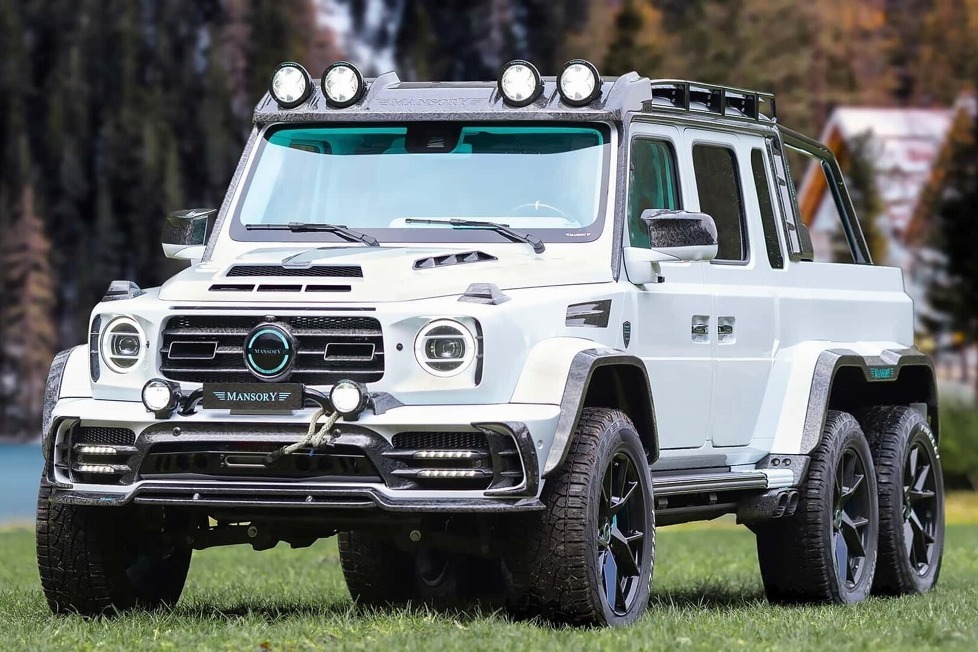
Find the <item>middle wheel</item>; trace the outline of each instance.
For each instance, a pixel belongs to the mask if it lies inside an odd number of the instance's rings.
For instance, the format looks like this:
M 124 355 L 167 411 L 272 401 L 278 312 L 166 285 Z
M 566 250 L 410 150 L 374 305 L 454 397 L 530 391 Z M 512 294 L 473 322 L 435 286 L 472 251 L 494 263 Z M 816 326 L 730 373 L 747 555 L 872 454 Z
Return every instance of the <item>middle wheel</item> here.
M 652 488 L 646 456 L 633 424 L 623 412 L 602 408 L 586 408 L 582 413 L 575 439 L 559 475 L 548 480 L 541 498 L 548 508 L 527 523 L 525 545 L 519 545 L 508 560 L 512 583 L 511 607 L 520 614 L 539 613 L 554 621 L 599 625 L 626 625 L 635 621 L 647 608 L 654 558 L 654 517 L 652 509 Z

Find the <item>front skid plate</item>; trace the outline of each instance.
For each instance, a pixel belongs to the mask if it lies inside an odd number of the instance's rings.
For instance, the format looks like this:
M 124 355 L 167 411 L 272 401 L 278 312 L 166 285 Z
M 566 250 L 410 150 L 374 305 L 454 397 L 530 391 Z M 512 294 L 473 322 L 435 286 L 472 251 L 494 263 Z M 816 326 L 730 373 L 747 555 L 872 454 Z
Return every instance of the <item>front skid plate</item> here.
M 515 500 L 474 498 L 452 499 L 394 499 L 371 488 L 320 488 L 273 485 L 246 485 L 230 483 L 194 486 L 183 484 L 147 482 L 128 495 L 77 491 L 58 491 L 56 486 L 50 499 L 55 503 L 81 505 L 119 506 L 131 503 L 194 507 L 259 507 L 325 509 L 379 509 L 396 512 L 439 513 L 496 513 L 538 511 L 544 509 L 543 503 L 534 497 Z

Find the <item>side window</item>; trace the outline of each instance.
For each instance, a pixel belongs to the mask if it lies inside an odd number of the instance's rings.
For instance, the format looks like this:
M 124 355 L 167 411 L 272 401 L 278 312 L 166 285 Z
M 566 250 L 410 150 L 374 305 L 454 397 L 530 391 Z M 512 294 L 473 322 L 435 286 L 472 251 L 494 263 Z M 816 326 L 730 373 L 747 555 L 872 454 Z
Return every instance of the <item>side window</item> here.
M 747 261 L 746 233 L 743 202 L 735 152 L 724 146 L 698 144 L 692 150 L 695 175 L 701 211 L 710 215 L 716 223 L 718 234 L 718 252 L 716 260 L 729 261 Z
M 637 138 L 632 141 L 628 202 L 628 227 L 631 246 L 646 248 L 650 245 L 646 226 L 641 220 L 642 211 L 650 209 L 677 209 L 681 208 L 676 170 L 675 153 L 671 144 L 664 141 L 641 138 Z
M 775 216 L 766 166 L 762 149 L 753 149 L 751 155 L 751 165 L 753 178 L 758 200 L 763 231 L 767 254 L 772 269 L 782 269 L 785 265 L 780 241 L 775 222 Z
M 773 139 L 767 139 L 778 190 L 790 256 L 792 260 L 813 260 L 814 256 L 811 240 L 807 228 L 801 220 L 795 189 L 788 171 L 787 164 L 779 140 Z

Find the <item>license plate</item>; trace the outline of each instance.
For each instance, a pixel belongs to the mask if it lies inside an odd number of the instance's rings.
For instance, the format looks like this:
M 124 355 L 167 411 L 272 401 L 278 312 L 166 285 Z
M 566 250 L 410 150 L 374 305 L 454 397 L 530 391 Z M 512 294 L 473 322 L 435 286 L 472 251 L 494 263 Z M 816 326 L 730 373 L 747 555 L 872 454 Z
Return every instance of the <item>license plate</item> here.
M 294 383 L 270 383 L 266 384 L 242 383 L 204 383 L 202 405 L 204 409 L 259 410 L 297 410 L 303 408 L 303 385 Z

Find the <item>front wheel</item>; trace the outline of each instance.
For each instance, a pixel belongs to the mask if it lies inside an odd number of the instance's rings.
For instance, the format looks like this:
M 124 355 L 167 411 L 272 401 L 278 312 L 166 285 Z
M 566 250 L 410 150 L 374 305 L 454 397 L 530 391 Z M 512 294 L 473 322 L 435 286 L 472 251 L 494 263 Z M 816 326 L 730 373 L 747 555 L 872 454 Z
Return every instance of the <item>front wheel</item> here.
M 189 527 L 189 523 L 176 523 L 172 515 L 160 510 L 138 511 L 131 507 L 94 507 L 50 503 L 50 487 L 43 483 L 39 492 L 36 525 L 37 559 L 43 591 L 52 613 L 77 613 L 84 616 L 113 615 L 136 607 L 153 610 L 175 605 L 182 592 L 191 560 L 192 549 L 172 537 Z
M 654 553 L 654 517 L 652 509 L 652 488 L 646 456 L 632 422 L 620 411 L 601 408 L 586 408 L 582 414 L 576 435 L 560 473 L 547 481 L 541 498 L 548 509 L 528 519 L 525 538 L 507 560 L 512 582 L 511 609 L 521 616 L 538 613 L 553 621 L 590 625 L 627 625 L 638 619 L 648 605 Z

